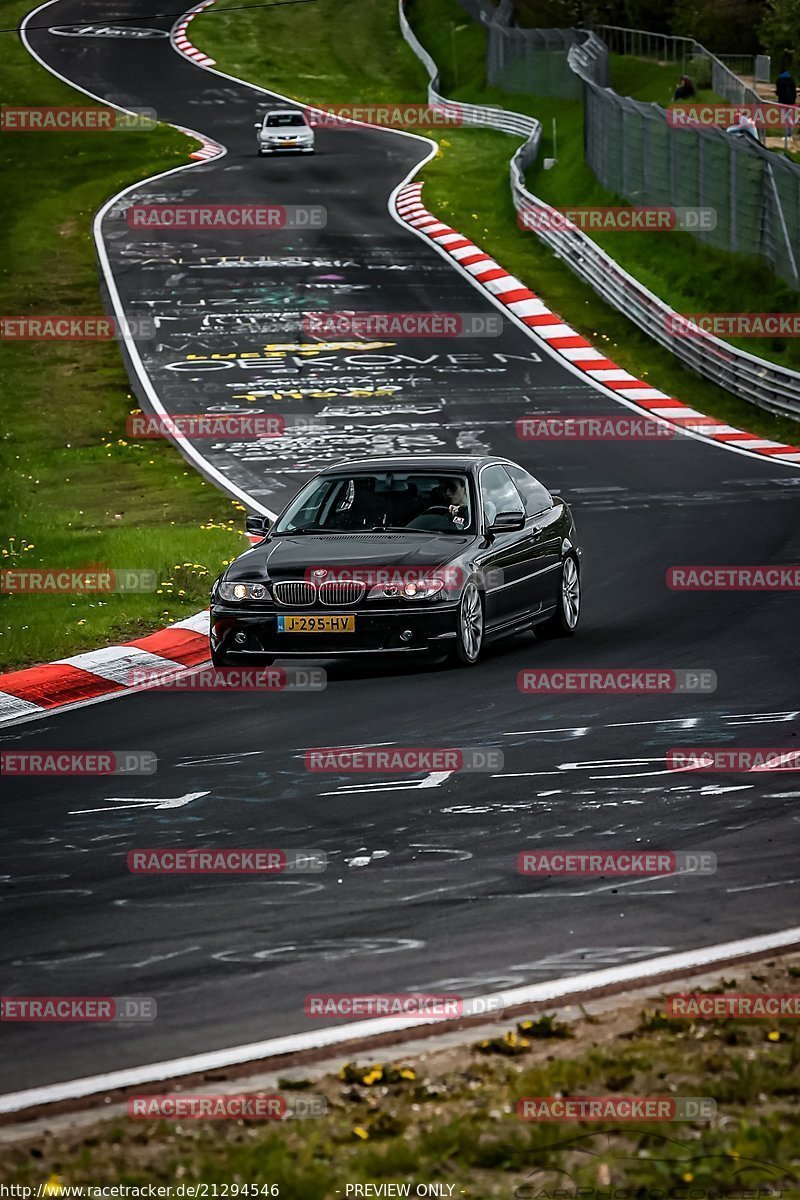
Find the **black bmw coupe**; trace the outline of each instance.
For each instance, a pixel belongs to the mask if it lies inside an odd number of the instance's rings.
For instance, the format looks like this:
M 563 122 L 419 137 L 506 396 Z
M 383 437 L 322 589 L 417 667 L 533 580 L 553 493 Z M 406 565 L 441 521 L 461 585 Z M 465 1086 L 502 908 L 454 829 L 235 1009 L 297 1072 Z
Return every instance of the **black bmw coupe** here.
M 534 628 L 539 635 L 562 636 L 575 633 L 581 612 L 581 553 L 570 508 L 521 467 L 503 458 L 456 456 L 372 459 L 327 468 L 308 482 L 272 524 L 266 517 L 248 517 L 247 532 L 259 542 L 233 561 L 211 590 L 211 658 L 216 667 L 249 663 L 265 665 L 284 657 L 330 657 L 383 654 L 443 656 L 466 666 L 476 664 L 486 642 Z

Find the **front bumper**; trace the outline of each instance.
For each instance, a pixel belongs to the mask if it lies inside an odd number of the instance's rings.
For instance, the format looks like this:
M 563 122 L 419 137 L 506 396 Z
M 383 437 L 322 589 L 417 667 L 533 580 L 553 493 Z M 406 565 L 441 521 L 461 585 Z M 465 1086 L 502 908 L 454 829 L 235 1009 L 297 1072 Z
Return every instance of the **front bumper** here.
M 299 143 L 295 145 L 282 144 L 278 143 L 271 143 L 259 140 L 258 144 L 261 151 L 265 153 L 310 153 L 314 151 L 315 147 L 313 142 L 309 143 Z
M 211 604 L 211 642 L 215 649 L 229 656 L 232 661 L 255 661 L 260 657 L 333 657 L 375 654 L 421 654 L 442 652 L 456 636 L 458 605 L 454 603 L 446 603 L 375 609 L 358 607 L 339 610 L 329 608 L 259 611 L 246 611 L 228 604 Z M 355 631 L 351 633 L 278 633 L 277 617 L 291 612 L 312 616 L 355 614 Z M 244 644 L 235 644 L 236 634 L 244 634 L 247 640 Z M 404 633 L 412 634 L 405 640 L 400 636 Z

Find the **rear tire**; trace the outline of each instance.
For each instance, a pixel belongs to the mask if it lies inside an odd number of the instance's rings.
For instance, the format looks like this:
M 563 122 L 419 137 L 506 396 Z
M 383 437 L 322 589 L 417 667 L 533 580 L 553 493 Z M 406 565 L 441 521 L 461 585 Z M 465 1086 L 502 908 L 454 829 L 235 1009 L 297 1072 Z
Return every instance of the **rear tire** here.
M 538 638 L 566 637 L 576 634 L 580 619 L 582 606 L 580 575 L 577 561 L 571 553 L 563 560 L 558 604 L 555 612 L 544 622 L 535 626 L 534 631 Z

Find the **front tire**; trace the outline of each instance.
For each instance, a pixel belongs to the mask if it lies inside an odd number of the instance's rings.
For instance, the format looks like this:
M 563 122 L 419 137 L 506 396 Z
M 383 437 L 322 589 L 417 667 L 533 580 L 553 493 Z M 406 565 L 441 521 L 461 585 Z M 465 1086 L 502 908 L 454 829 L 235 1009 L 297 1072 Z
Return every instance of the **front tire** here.
M 454 663 L 461 666 L 475 666 L 479 660 L 483 646 L 485 625 L 483 599 L 479 590 L 474 581 L 469 581 L 464 588 L 459 605 L 457 620 L 456 645 L 452 655 Z
M 230 664 L 226 654 L 220 651 L 212 645 L 210 647 L 210 656 L 213 667 L 218 668 L 228 667 Z
M 577 630 L 581 615 L 582 603 L 580 576 L 577 560 L 571 553 L 563 560 L 558 603 L 555 611 L 548 620 L 536 626 L 534 631 L 539 638 L 574 636 Z

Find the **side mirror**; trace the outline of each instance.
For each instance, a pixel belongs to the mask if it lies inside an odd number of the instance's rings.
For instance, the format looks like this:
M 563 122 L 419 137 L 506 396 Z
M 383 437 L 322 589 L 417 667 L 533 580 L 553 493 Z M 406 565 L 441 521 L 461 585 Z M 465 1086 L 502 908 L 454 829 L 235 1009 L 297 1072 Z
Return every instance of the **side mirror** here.
M 490 528 L 491 533 L 517 531 L 523 529 L 526 522 L 526 518 L 524 513 L 512 512 L 500 512 L 496 516 L 494 521 Z
M 258 122 L 254 122 L 254 128 L 259 129 L 262 127 L 262 123 L 257 121 Z
M 263 539 L 269 532 L 271 524 L 269 517 L 261 515 L 249 515 L 246 519 L 246 532 L 248 536 Z

